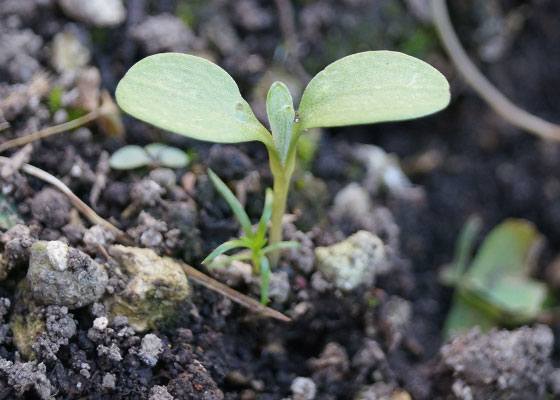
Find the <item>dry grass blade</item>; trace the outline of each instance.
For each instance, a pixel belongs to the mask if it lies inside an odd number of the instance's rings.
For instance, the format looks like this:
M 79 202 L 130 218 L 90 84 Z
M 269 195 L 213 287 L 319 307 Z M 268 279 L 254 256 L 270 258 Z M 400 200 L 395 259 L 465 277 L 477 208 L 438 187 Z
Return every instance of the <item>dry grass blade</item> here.
M 234 290 L 186 264 L 182 263 L 183 269 L 187 276 L 197 283 L 207 288 L 223 295 L 240 305 L 254 312 L 279 320 L 290 323 L 291 319 L 285 315 L 269 307 L 264 306 L 255 300 Z M 113 232 L 119 241 L 124 244 L 130 246 L 135 245 L 132 239 L 125 233 L 101 217 L 93 210 L 76 196 L 62 181 L 50 174 L 38 168 L 28 164 L 23 164 L 20 169 L 28 174 L 36 177 L 52 185 L 65 194 L 76 209 L 83 213 L 90 222 L 94 224 L 100 225 Z M 0 156 L 0 164 L 6 164 L 10 162 L 10 158 Z
M 11 148 L 24 145 L 43 138 L 77 128 L 96 119 L 100 114 L 100 109 L 97 109 L 76 119 L 38 131 L 29 135 L 13 139 L 0 144 L 0 153 Z
M 182 264 L 183 269 L 188 276 L 200 285 L 217 292 L 223 295 L 233 301 L 254 312 L 285 322 L 291 322 L 291 319 L 287 316 L 269 307 L 264 306 L 257 301 L 236 291 L 190 266 L 186 264 Z
M 445 0 L 430 0 L 434 21 L 444 46 L 455 66 L 469 84 L 496 112 L 513 125 L 532 133 L 542 138 L 560 141 L 560 126 L 554 124 L 540 118 L 518 107 L 509 100 L 481 73 L 470 59 L 460 43 L 451 23 Z

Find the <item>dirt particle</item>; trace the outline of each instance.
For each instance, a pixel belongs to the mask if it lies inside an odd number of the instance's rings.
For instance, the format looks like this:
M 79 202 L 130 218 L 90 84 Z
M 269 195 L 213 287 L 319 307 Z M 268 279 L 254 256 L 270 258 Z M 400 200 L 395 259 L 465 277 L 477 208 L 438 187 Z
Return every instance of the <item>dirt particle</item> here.
M 40 191 L 33 199 L 31 205 L 32 216 L 49 228 L 58 229 L 62 227 L 68 223 L 70 219 L 70 204 L 66 197 L 63 194 L 56 190 L 51 188 L 47 188 Z

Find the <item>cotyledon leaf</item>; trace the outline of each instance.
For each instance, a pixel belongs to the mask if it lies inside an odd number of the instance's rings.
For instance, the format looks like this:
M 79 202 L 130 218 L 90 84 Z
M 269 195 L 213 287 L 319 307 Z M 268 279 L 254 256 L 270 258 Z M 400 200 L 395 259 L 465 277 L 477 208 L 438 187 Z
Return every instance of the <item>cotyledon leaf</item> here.
M 367 51 L 345 57 L 331 64 L 313 78 L 304 91 L 299 109 L 300 129 L 361 124 L 410 119 L 430 114 L 443 109 L 450 101 L 449 85 L 445 77 L 433 67 L 418 59 L 401 53 L 390 51 Z
M 286 85 L 280 82 L 274 82 L 268 92 L 266 104 L 267 113 L 271 128 L 275 147 L 283 165 L 285 164 L 288 153 L 291 143 L 292 133 L 295 117 L 295 112 L 292 97 Z
M 161 128 L 199 140 L 229 143 L 259 140 L 270 146 L 272 145 L 271 135 L 255 117 L 248 103 L 243 99 L 235 82 L 228 73 L 214 63 L 199 57 L 176 53 L 163 53 L 147 57 L 132 66 L 120 82 L 116 91 L 116 98 L 119 105 L 124 111 L 142 120 Z

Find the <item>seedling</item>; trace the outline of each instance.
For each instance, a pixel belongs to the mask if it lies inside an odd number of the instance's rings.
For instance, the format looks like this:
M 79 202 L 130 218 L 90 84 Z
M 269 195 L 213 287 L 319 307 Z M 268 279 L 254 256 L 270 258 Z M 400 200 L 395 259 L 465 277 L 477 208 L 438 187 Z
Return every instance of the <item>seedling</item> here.
M 235 82 L 224 70 L 207 60 L 195 56 L 173 53 L 157 54 L 141 60 L 130 69 L 117 87 L 116 98 L 123 110 L 140 119 L 167 130 L 196 139 L 222 143 L 257 141 L 264 143 L 268 150 L 270 166 L 274 179 L 270 237 L 270 244 L 281 242 L 282 218 L 285 211 L 290 180 L 294 170 L 297 144 L 300 138 L 309 128 L 330 127 L 411 119 L 439 111 L 447 105 L 450 98 L 448 82 L 442 74 L 421 60 L 397 52 L 387 51 L 369 51 L 348 56 L 332 63 L 312 79 L 305 89 L 297 113 L 289 89 L 282 82 L 275 82 L 267 94 L 266 107 L 271 131 L 267 130 L 256 118 L 247 102 L 242 98 Z M 273 265 L 278 257 L 275 253 L 272 259 Z
M 160 143 L 153 143 L 143 147 L 132 145 L 124 146 L 111 155 L 109 162 L 112 169 L 125 170 L 134 169 L 145 166 L 150 166 L 154 167 L 161 166 L 172 168 L 182 168 L 187 166 L 190 161 L 189 156 L 184 152 L 179 149 Z
M 208 175 L 216 189 L 228 204 L 240 224 L 245 235 L 237 239 L 228 241 L 217 247 L 202 263 L 210 263 L 218 256 L 236 248 L 244 248 L 250 250 L 247 252 L 240 252 L 211 263 L 208 267 L 215 267 L 220 265 L 229 264 L 233 261 L 248 260 L 252 262 L 255 273 L 261 275 L 261 304 L 266 305 L 268 301 L 269 287 L 270 265 L 267 254 L 278 249 L 299 247 L 299 243 L 290 241 L 281 241 L 274 244 L 268 245 L 266 236 L 267 226 L 270 220 L 273 208 L 273 194 L 271 189 L 267 189 L 265 199 L 264 209 L 256 230 L 254 231 L 249 218 L 242 205 L 223 181 L 210 169 Z
M 545 308 L 550 293 L 545 283 L 534 279 L 530 276 L 537 252 L 542 242 L 542 237 L 533 225 L 528 221 L 516 219 L 508 219 L 493 229 L 483 242 L 471 263 L 472 244 L 480 227 L 480 221 L 471 218 L 460 233 L 456 249 L 455 259 L 449 269 L 445 270 L 442 279 L 443 283 L 454 286 L 456 290 L 451 308 L 448 314 L 444 329 L 446 334 L 468 329 L 476 325 L 485 330 L 501 325 L 513 326 L 533 322 L 539 317 Z

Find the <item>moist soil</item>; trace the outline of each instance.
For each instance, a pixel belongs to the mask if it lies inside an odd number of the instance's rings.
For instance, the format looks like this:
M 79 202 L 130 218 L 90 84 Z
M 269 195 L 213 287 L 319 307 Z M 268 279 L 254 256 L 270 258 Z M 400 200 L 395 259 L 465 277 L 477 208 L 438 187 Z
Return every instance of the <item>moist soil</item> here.
M 52 352 L 41 352 L 37 363 L 27 363 L 18 353 L 8 328 L 3 329 L 0 356 L 7 364 L 0 365 L 0 398 L 115 399 L 251 399 L 314 398 L 291 393 L 295 377 L 311 377 L 318 399 L 355 399 L 359 391 L 376 383 L 379 393 L 366 398 L 433 399 L 460 398 L 438 371 L 443 325 L 453 292 L 438 283 L 438 270 L 452 259 L 455 238 L 469 216 L 478 214 L 483 220 L 484 234 L 507 217 L 527 218 L 548 240 L 538 268 L 541 279 L 560 244 L 560 145 L 539 140 L 506 124 L 465 86 L 441 50 L 433 30 L 407 2 L 294 1 L 301 63 L 311 76 L 337 57 L 363 50 L 385 48 L 411 52 L 438 67 L 452 83 L 452 103 L 444 112 L 416 121 L 325 130 L 306 172 L 315 178 L 306 180 L 304 171 L 295 175 L 300 184 L 288 208 L 301 218 L 285 228 L 288 236 L 303 242 L 312 258 L 312 247 L 332 244 L 363 228 L 358 221 L 341 221 L 332 214 L 333 197 L 351 182 L 363 183 L 365 170 L 352 155 L 357 144 L 374 144 L 397 156 L 414 186 L 414 196 L 397 196 L 385 190 L 370 191 L 373 209 L 385 212 L 372 228 L 390 248 L 390 271 L 370 285 L 346 293 L 314 283 L 315 270 L 301 266 L 310 259 L 284 257 L 279 269 L 287 273 L 290 285 L 287 299 L 270 305 L 294 318 L 290 324 L 261 318 L 215 293 L 191 282 L 193 304 L 183 310 L 172 324 L 152 331 L 161 341 L 162 350 L 151 360 L 146 349 L 152 336 L 131 330 L 124 319 L 110 319 L 106 328 L 92 329 L 94 320 L 107 314 L 97 305 L 70 310 L 55 306 L 45 308 L 43 316 L 74 332 Z M 130 234 L 139 247 L 150 247 L 159 254 L 175 257 L 203 270 L 200 261 L 220 243 L 237 234 L 239 228 L 225 204 L 211 186 L 204 172 L 210 167 L 240 193 L 244 193 L 249 214 L 256 220 L 262 207 L 264 188 L 272 184 L 264 147 L 254 144 L 219 146 L 180 138 L 125 116 L 126 137 L 105 136 L 95 124 L 35 142 L 28 162 L 60 178 L 100 215 Z M 265 76 L 279 72 L 297 82 L 303 78 L 281 66 L 285 48 L 273 2 L 257 1 L 223 2 L 127 1 L 128 20 L 116 28 L 95 28 L 67 17 L 54 2 L 30 1 L 0 3 L 0 54 L 7 54 L 0 65 L 1 98 L 28 86 L 32 78 L 20 66 L 49 72 L 48 79 L 58 85 L 69 74 L 52 69 L 50 44 L 57 32 L 67 29 L 85 37 L 92 56 L 88 65 L 99 69 L 101 80 L 99 86 L 113 93 L 119 79 L 134 62 L 154 51 L 182 51 L 209 55 L 232 74 L 259 114 L 264 96 L 250 90 Z M 451 9 L 460 37 L 491 80 L 516 103 L 557 124 L 560 57 L 558 50 L 560 5 L 553 1 L 504 1 L 470 1 Z M 107 249 L 89 246 L 84 237 L 90 223 L 76 214 L 67 200 L 39 179 L 17 172 L 2 178 L 3 197 L 15 205 L 27 240 L 63 240 L 103 263 L 107 261 Z M 157 178 L 146 168 L 128 171 L 105 171 L 103 158 L 126 144 L 144 145 L 161 140 L 188 151 L 194 158 L 189 168 L 176 170 L 168 189 L 150 190 Z M 47 95 L 38 102 L 23 101 L 19 109 L 3 115 L 11 127 L 0 132 L 1 142 L 56 123 Z M 148 27 L 141 34 L 133 27 L 161 14 L 180 16 L 191 24 L 183 42 L 164 41 Z M 5 299 L 3 326 L 8 325 L 16 303 L 16 286 L 26 276 L 25 246 L 11 253 L 21 257 L 0 284 L 0 296 Z M 18 52 L 9 48 L 8 34 L 23 41 Z M 118 291 L 120 277 L 109 275 L 109 286 Z M 500 43 L 491 60 L 485 52 L 494 42 Z M 245 284 L 235 288 L 255 297 Z M 553 364 L 560 362 L 556 351 L 550 356 Z M 519 25 L 507 28 L 514 17 Z M 223 35 L 234 41 L 229 48 Z M 381 383 L 389 390 L 383 398 Z M 319 189 L 302 190 L 307 184 Z M 101 191 L 93 199 L 92 188 Z M 72 83 L 62 91 L 72 92 Z

